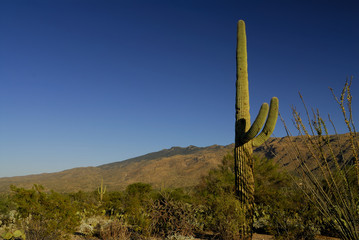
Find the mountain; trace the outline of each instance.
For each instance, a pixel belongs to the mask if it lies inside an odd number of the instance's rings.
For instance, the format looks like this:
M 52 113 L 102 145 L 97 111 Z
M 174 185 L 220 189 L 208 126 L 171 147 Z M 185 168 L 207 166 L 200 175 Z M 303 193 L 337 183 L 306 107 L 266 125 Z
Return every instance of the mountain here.
M 123 161 L 102 165 L 95 167 L 88 167 L 76 168 L 54 173 L 47 173 L 25 176 L 0 178 L 0 192 L 7 192 L 11 184 L 21 187 L 30 188 L 35 184 L 39 184 L 44 186 L 48 189 L 52 189 L 58 192 L 93 191 L 100 185 L 102 177 L 108 190 L 121 190 L 131 183 L 140 182 L 150 183 L 154 188 L 167 187 L 178 187 L 193 186 L 199 183 L 202 176 L 206 175 L 210 169 L 215 168 L 220 164 L 224 155 L 233 152 L 234 143 L 226 146 L 215 145 L 207 147 L 203 147 L 189 146 L 184 148 L 180 147 L 174 147 L 151 153 Z M 315 165 L 313 160 L 310 156 L 307 146 L 308 140 L 302 137 L 286 137 L 282 138 L 271 138 L 263 145 L 253 150 L 255 154 L 264 157 L 272 159 L 289 171 L 295 170 L 299 163 L 295 160 L 295 153 L 299 152 L 307 163 L 315 170 Z M 329 140 L 336 155 L 341 159 L 340 153 L 341 151 L 346 158 L 352 154 L 350 150 L 351 143 L 347 133 L 343 135 L 331 136 Z M 323 147 L 326 154 L 330 153 L 330 149 Z M 296 152 L 293 146 L 293 142 L 298 147 Z M 316 141 L 315 137 L 311 140 Z
M 203 147 L 189 146 L 185 148 L 179 147 L 174 147 L 123 161 L 92 167 L 75 168 L 59 172 L 13 177 L 0 178 L 0 192 L 4 192 L 8 191 L 11 184 L 21 187 L 30 188 L 35 184 L 39 184 L 44 186 L 48 189 L 52 189 L 59 192 L 90 191 L 95 190 L 100 185 L 102 177 L 108 190 L 117 190 L 124 189 L 127 185 L 137 182 L 144 182 L 152 184 L 154 188 L 167 187 L 192 186 L 199 183 L 201 176 L 207 174 L 210 169 L 217 167 L 220 163 L 224 155 L 232 151 L 233 145 L 224 146 L 215 145 L 207 147 Z

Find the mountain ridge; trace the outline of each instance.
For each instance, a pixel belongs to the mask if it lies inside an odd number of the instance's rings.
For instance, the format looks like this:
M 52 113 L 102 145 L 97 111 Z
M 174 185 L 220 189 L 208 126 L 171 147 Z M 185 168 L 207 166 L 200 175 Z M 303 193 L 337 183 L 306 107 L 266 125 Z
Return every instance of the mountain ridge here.
M 168 149 L 163 149 L 159 151 L 153 152 L 143 155 L 136 157 L 130 158 L 125 160 L 113 162 L 114 163 L 108 163 L 99 165 L 96 167 L 105 168 L 119 164 L 124 164 L 127 162 L 136 162 L 146 160 L 152 160 L 158 158 L 164 157 L 168 157 L 180 154 L 183 155 L 187 155 L 196 151 L 198 151 L 205 148 L 211 148 L 219 146 L 220 147 L 221 145 L 214 144 L 207 147 L 199 147 L 192 145 L 187 146 L 189 147 L 184 147 L 174 146 Z
M 225 146 L 217 145 L 213 145 L 206 147 L 198 147 L 191 145 L 187 147 L 174 147 L 132 158 L 121 161 L 88 167 L 79 167 L 52 173 L 35 174 L 23 176 L 0 178 L 0 192 L 9 192 L 9 185 L 15 185 L 19 187 L 30 188 L 35 184 L 43 185 L 47 189 L 51 189 L 58 192 L 95 191 L 100 184 L 102 178 L 108 190 L 122 190 L 128 185 L 137 182 L 143 182 L 151 184 L 154 188 L 169 187 L 173 188 L 194 186 L 200 183 L 202 176 L 207 175 L 210 170 L 219 166 L 223 158 L 227 153 L 233 154 L 234 143 Z M 315 165 L 306 147 L 307 142 L 305 137 L 284 137 L 280 138 L 270 138 L 261 146 L 254 149 L 254 154 L 259 156 L 272 159 L 287 171 L 294 171 L 298 165 L 295 159 L 295 153 L 292 144 L 296 145 L 304 160 L 313 169 L 315 169 Z M 340 158 L 350 159 L 351 149 L 349 134 L 329 136 L 329 140 Z M 325 151 L 329 152 L 328 148 L 324 147 Z
M 23 176 L 6 177 L 0 178 L 0 192 L 9 192 L 9 185 L 15 185 L 19 187 L 30 188 L 35 184 L 39 184 L 45 186 L 45 188 L 61 192 L 86 191 L 93 191 L 98 187 L 102 178 L 105 184 L 109 190 L 119 190 L 124 188 L 129 184 L 136 182 L 143 181 L 150 183 L 156 187 L 160 187 L 164 185 L 171 187 L 176 187 L 177 185 L 170 175 L 177 176 L 177 182 L 180 178 L 184 186 L 193 185 L 193 173 L 188 179 L 188 176 L 180 174 L 182 168 L 175 167 L 176 171 L 169 171 L 162 166 L 172 166 L 181 165 L 182 161 L 187 162 L 187 165 L 192 167 L 191 161 L 195 162 L 202 159 L 202 164 L 196 168 L 204 168 L 201 172 L 205 172 L 211 168 L 216 167 L 220 161 L 214 161 L 213 159 L 222 159 L 221 155 L 225 154 L 227 150 L 226 146 L 214 145 L 206 147 L 198 147 L 190 144 L 188 147 L 173 147 L 154 152 L 117 162 L 102 164 L 97 166 L 79 167 L 74 168 L 52 173 L 31 174 Z M 149 177 L 155 175 L 163 176 L 163 172 L 167 172 L 165 179 L 170 181 L 161 181 L 156 177 Z M 189 172 L 188 168 L 184 167 L 183 170 Z M 158 169 L 151 173 L 150 169 Z M 203 159 L 210 159 L 204 162 Z M 176 161 L 177 163 L 171 162 Z

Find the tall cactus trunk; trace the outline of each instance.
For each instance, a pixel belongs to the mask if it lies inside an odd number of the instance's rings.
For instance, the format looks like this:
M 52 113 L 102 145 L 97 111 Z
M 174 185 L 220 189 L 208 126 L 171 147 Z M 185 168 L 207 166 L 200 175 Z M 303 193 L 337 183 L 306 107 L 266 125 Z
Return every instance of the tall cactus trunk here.
M 241 20 L 238 22 L 237 35 L 237 69 L 236 92 L 236 107 L 235 138 L 235 147 L 234 151 L 235 167 L 235 185 L 236 195 L 240 201 L 244 216 L 244 222 L 241 228 L 240 239 L 252 239 L 254 196 L 254 184 L 253 167 L 254 163 L 252 158 L 253 146 L 259 146 L 269 138 L 273 131 L 275 126 L 278 114 L 278 99 L 273 96 L 269 108 L 267 103 L 263 103 L 258 115 L 252 125 L 250 121 L 249 95 L 247 63 L 247 50 L 245 26 L 245 22 Z M 265 121 L 265 124 L 261 133 L 260 132 Z
M 252 147 L 249 143 L 235 148 L 235 163 L 236 173 L 235 175 L 236 195 L 240 201 L 244 216 L 244 222 L 240 229 L 241 239 L 251 239 L 252 237 L 253 216 L 254 190 L 253 162 L 251 155 L 252 153 Z

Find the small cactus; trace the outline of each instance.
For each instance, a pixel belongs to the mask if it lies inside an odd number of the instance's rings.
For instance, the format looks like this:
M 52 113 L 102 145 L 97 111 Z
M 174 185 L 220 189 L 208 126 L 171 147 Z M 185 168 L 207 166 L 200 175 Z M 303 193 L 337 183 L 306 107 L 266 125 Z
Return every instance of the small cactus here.
M 100 196 L 100 202 L 101 202 L 103 201 L 103 197 L 106 192 L 106 186 L 103 185 L 103 177 L 101 180 L 101 184 L 99 188 L 98 186 L 98 192 Z

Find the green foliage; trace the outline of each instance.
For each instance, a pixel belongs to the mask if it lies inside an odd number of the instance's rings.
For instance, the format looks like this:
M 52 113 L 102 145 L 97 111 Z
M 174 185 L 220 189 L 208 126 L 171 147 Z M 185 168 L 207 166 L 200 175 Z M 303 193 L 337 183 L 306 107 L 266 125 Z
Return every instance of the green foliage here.
M 205 232 L 212 232 L 215 239 L 240 239 L 244 218 L 241 204 L 235 194 L 233 183 L 235 177 L 233 155 L 228 154 L 222 158 L 222 164 L 208 173 L 197 187 L 192 189 L 164 189 L 160 191 L 152 189 L 151 185 L 143 183 L 135 183 L 128 186 L 123 192 L 107 192 L 100 205 L 97 191 L 66 194 L 47 192 L 40 186 L 35 185 L 32 189 L 24 189 L 11 186 L 12 193 L 10 197 L 3 196 L 0 200 L 0 210 L 2 214 L 9 214 L 10 209 L 16 209 L 19 224 L 18 229 L 23 229 L 27 239 L 59 239 L 67 234 L 73 234 L 76 228 L 88 238 L 115 239 L 143 239 L 151 236 L 163 238 L 170 238 L 175 236 L 181 238 L 189 238 Z M 331 219 L 320 219 L 318 210 L 306 196 L 303 192 L 299 191 L 296 184 L 299 180 L 285 172 L 271 160 L 254 157 L 255 174 L 254 219 L 254 232 L 274 235 L 276 239 L 313 239 L 320 230 L 328 233 L 333 230 L 329 223 Z M 348 182 L 356 182 L 355 169 L 348 167 Z M 16 239 L 11 234 L 6 235 L 11 239 Z M 357 194 L 358 190 L 352 193 Z
M 110 217 L 115 217 L 119 218 L 123 217 L 124 213 L 124 207 L 125 197 L 125 193 L 123 192 L 119 192 L 115 191 L 113 192 L 109 192 L 102 205 L 105 211 L 105 214 Z
M 175 201 L 180 201 L 186 203 L 192 203 L 193 200 L 192 197 L 188 191 L 182 188 L 176 188 L 174 189 L 167 189 L 161 190 L 152 195 L 152 198 L 155 199 L 162 199 L 164 193 L 171 199 Z M 190 190 L 191 192 L 191 189 Z
M 279 239 L 312 239 L 319 229 L 322 223 L 318 217 L 318 213 L 311 203 L 307 200 L 302 192 L 298 190 L 292 177 L 271 160 L 255 157 L 254 164 L 255 170 L 255 190 L 254 221 L 254 228 L 255 232 L 275 235 Z M 205 228 L 218 233 L 221 239 L 232 239 L 239 238 L 238 234 L 240 230 L 238 227 L 243 220 L 237 198 L 234 195 L 233 178 L 234 180 L 233 155 L 229 154 L 223 158 L 222 163 L 218 168 L 210 171 L 208 176 L 204 177 L 202 183 L 198 188 L 198 201 L 207 207 L 204 218 Z
M 282 169 L 270 159 L 265 159 L 255 158 L 256 177 L 255 188 L 255 214 L 254 229 L 258 232 L 264 232 L 269 233 L 275 236 L 279 239 L 314 239 L 315 235 L 319 233 L 320 220 L 317 216 L 318 213 L 312 204 L 307 200 L 302 192 L 296 187 L 295 183 L 296 179 Z
M 238 200 L 233 194 L 229 195 L 225 194 L 211 199 L 208 203 L 208 206 L 210 211 L 207 219 L 210 229 L 219 234 L 220 238 L 225 240 L 238 239 L 240 236 L 240 232 L 241 228 L 239 227 L 243 224 L 244 218 L 243 213 L 240 202 Z
M 197 197 L 199 203 L 204 205 L 206 208 L 203 214 L 204 225 L 204 229 L 214 231 L 222 239 L 234 239 L 239 238 L 240 227 L 243 223 L 243 213 L 239 202 L 235 195 L 233 183 L 234 179 L 233 164 L 233 156 L 229 154 L 223 158 L 222 164 L 216 169 L 212 169 L 207 176 L 204 177 L 202 183 L 198 187 L 197 191 L 198 195 Z
M 4 225 L 8 225 L 12 223 L 14 220 L 12 216 L 11 215 L 11 211 L 15 209 L 15 206 L 9 195 L 8 195 L 2 194 L 4 195 L 0 195 L 0 226 Z
M 30 239 L 57 239 L 64 233 L 72 233 L 78 225 L 80 220 L 76 212 L 76 208 L 72 205 L 70 200 L 68 197 L 52 191 L 49 193 L 44 192 L 44 187 L 37 185 L 33 185 L 35 186 L 31 189 L 18 188 L 11 185 L 12 195 L 11 197 L 17 209 L 18 217 L 22 219 L 22 223 L 25 230 L 26 236 Z
M 6 214 L 12 209 L 14 209 L 14 205 L 9 197 L 9 195 L 2 194 L 1 196 L 0 194 L 0 214 L 2 215 Z
M 98 204 L 98 199 L 97 192 L 93 191 L 94 192 L 87 192 L 79 191 L 75 193 L 64 194 L 70 199 L 72 206 L 77 209 L 77 213 L 81 218 L 93 216 L 101 213 L 101 209 L 99 205 Z
M 26 238 L 26 234 L 19 230 L 15 230 L 13 231 L 9 231 L 3 234 L 2 237 L 5 240 L 25 240 Z
M 149 229 L 150 223 L 150 218 L 148 212 L 148 210 L 150 203 L 152 187 L 150 184 L 140 183 L 133 183 L 135 184 L 128 185 L 125 191 L 124 196 L 123 202 L 124 216 L 125 221 L 130 224 L 135 232 L 145 235 L 149 235 L 150 231 Z
M 228 153 L 222 160 L 222 164 L 215 169 L 210 170 L 207 176 L 202 179 L 202 183 L 199 186 L 200 191 L 204 198 L 209 197 L 214 197 L 224 195 L 230 195 L 234 193 L 234 187 L 233 182 L 235 177 L 234 174 L 233 155 Z
M 138 182 L 139 183 L 134 183 L 127 186 L 125 191 L 127 195 L 131 197 L 135 197 L 141 199 L 145 199 L 148 194 L 152 191 L 152 186 L 149 184 Z

